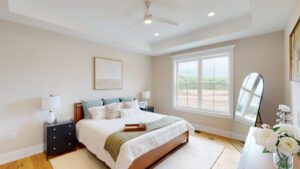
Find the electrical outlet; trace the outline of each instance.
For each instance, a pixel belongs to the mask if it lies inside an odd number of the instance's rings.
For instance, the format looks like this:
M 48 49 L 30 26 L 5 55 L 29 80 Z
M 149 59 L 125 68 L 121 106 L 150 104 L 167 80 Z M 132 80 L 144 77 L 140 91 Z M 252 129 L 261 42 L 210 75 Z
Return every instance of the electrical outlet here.
M 12 140 L 16 139 L 17 137 L 17 133 L 18 135 L 17 131 L 12 131 L 10 137 Z

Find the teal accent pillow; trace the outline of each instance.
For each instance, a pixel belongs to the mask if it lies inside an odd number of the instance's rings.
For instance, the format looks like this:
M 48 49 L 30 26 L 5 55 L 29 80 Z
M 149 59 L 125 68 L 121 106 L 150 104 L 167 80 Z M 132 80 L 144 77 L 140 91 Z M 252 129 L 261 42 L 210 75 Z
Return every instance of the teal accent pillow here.
M 118 98 L 114 98 L 110 99 L 103 99 L 104 106 L 105 105 L 113 103 L 117 103 L 120 102 L 120 99 Z
M 120 98 L 120 102 L 127 102 L 132 101 L 136 98 L 132 97 L 123 97 L 125 98 Z
M 103 103 L 102 99 L 99 99 L 95 100 L 89 100 L 81 101 L 83 108 L 84 114 L 84 118 L 92 118 L 91 114 L 88 109 L 92 107 L 102 106 L 103 104 Z

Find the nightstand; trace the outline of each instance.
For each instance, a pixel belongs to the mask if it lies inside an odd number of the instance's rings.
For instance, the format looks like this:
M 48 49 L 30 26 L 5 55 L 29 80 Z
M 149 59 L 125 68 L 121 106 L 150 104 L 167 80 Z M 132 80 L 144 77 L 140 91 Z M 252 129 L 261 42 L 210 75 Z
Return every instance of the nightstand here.
M 154 107 L 152 106 L 148 106 L 145 108 L 140 108 L 141 110 L 150 112 L 154 112 Z
M 48 155 L 53 155 L 73 150 L 75 150 L 77 141 L 76 136 L 75 122 L 73 121 L 65 121 L 63 122 L 55 123 L 51 124 L 47 123 L 44 124 L 44 140 L 45 144 L 44 147 L 44 151 L 46 154 L 48 160 Z

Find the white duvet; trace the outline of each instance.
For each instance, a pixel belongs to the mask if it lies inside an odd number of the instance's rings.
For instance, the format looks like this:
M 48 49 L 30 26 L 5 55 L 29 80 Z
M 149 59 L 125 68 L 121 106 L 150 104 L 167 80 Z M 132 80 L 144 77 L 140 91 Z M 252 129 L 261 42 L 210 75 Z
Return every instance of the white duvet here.
M 108 136 L 113 133 L 123 129 L 125 124 L 145 122 L 144 123 L 152 122 L 166 116 L 160 114 L 141 111 L 138 115 L 126 118 L 121 118 L 109 120 L 99 120 L 85 119 L 78 122 L 76 126 L 77 130 L 77 134 L 78 140 L 86 146 L 88 150 L 95 154 L 99 159 L 103 161 L 112 169 L 125 169 L 129 167 L 133 161 L 141 155 L 165 143 L 178 136 L 187 130 L 194 131 L 193 127 L 187 122 L 185 120 L 179 121 L 163 128 L 152 131 L 137 137 L 124 143 L 121 147 L 118 157 L 116 161 L 114 161 L 108 152 L 104 148 L 105 142 Z

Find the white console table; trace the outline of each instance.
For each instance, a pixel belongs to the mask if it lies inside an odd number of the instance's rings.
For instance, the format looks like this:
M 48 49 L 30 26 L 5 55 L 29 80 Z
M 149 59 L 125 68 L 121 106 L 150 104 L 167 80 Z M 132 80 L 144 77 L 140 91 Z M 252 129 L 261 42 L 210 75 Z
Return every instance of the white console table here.
M 266 154 L 262 153 L 263 147 L 255 144 L 255 139 L 254 141 L 253 133 L 256 128 L 255 127 L 251 127 L 248 134 L 247 139 L 244 146 L 241 157 L 238 167 L 238 169 L 276 169 L 273 163 L 272 154 L 268 153 Z M 294 157 L 294 169 L 300 169 L 300 158 L 298 157 Z

